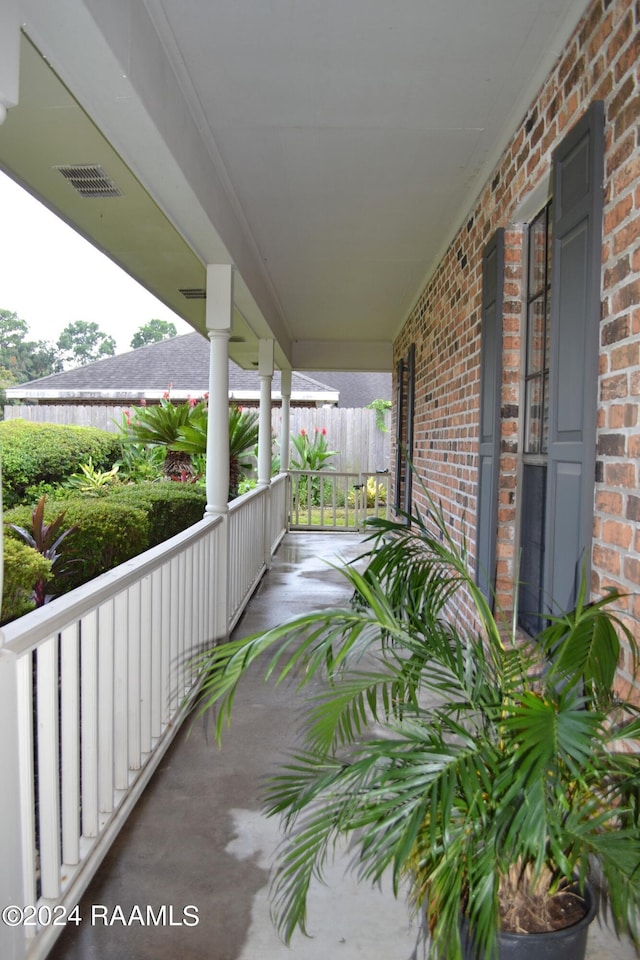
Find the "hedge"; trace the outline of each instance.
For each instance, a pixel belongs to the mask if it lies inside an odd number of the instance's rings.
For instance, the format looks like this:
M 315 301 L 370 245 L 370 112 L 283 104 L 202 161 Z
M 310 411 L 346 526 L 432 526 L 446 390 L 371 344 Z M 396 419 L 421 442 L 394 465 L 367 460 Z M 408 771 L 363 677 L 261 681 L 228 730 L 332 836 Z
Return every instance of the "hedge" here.
M 4 565 L 2 603 L 0 622 L 5 623 L 31 611 L 35 606 L 32 596 L 36 581 L 40 579 L 49 579 L 51 563 L 40 555 L 36 550 L 17 540 L 7 537 L 4 543 Z
M 50 590 L 57 596 L 65 593 L 122 563 L 148 548 L 150 523 L 147 515 L 143 509 L 126 503 L 111 502 L 109 498 L 70 497 L 66 499 L 48 499 L 45 508 L 45 522 L 51 522 L 62 510 L 66 511 L 62 529 L 76 525 L 78 529 L 64 541 L 61 554 L 66 560 L 64 573 L 55 577 Z M 12 523 L 25 527 L 31 527 L 32 506 L 20 506 L 4 513 L 6 539 L 18 536 L 5 524 Z
M 0 422 L 0 443 L 2 447 L 2 478 L 5 507 L 12 507 L 23 500 L 31 487 L 41 484 L 57 484 L 63 482 L 91 457 L 96 469 L 109 469 L 121 454 L 121 444 L 117 435 L 96 428 L 33 422 L 17 419 Z
M 143 482 L 113 487 L 108 496 L 110 502 L 128 504 L 144 510 L 149 519 L 149 538 L 147 546 L 152 547 L 175 535 L 203 518 L 206 504 L 206 492 L 204 486 L 186 483 L 163 481 L 157 482 Z

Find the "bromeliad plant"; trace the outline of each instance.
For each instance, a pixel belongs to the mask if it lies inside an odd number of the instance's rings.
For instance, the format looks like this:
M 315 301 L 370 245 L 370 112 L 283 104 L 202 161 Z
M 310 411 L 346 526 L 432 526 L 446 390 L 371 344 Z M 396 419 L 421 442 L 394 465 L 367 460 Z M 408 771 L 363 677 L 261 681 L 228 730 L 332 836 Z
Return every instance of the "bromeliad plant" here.
M 11 523 L 6 525 L 28 546 L 34 549 L 46 560 L 50 561 L 50 571 L 51 577 L 38 577 L 34 585 L 33 598 L 36 607 L 42 606 L 53 597 L 46 592 L 49 580 L 53 577 L 58 576 L 64 572 L 69 561 L 65 554 L 63 546 L 67 538 L 75 533 L 77 529 L 75 525 L 62 529 L 64 521 L 66 510 L 61 511 L 50 523 L 45 523 L 45 514 L 46 496 L 42 496 L 33 510 L 30 528 Z
M 584 582 L 573 610 L 556 618 L 529 643 L 504 631 L 471 576 L 466 549 L 457 547 L 438 508 L 431 503 L 427 516 L 413 516 L 411 525 L 375 519 L 364 574 L 353 564 L 340 569 L 356 598 L 351 607 L 308 613 L 265 633 L 216 647 L 203 658 L 203 708 L 217 704 L 217 738 L 230 718 L 236 685 L 258 657 L 270 651 L 265 676 L 276 683 L 292 677 L 306 693 L 301 747 L 270 781 L 266 803 L 268 815 L 282 815 L 286 838 L 274 877 L 274 914 L 287 942 L 297 927 L 305 931 L 307 894 L 313 876 L 320 876 L 338 837 L 350 840 L 359 877 L 374 884 L 390 868 L 396 894 L 405 880 L 415 909 L 427 912 L 431 957 L 461 960 L 461 916 L 470 927 L 478 958 L 493 958 L 499 930 L 532 931 L 554 927 L 554 910 L 574 881 L 581 891 L 589 874 L 599 874 L 603 899 L 617 928 L 639 941 L 640 877 L 640 719 L 637 706 L 616 690 L 616 670 L 624 647 L 635 669 L 638 651 L 635 639 L 613 611 L 617 593 L 588 604 Z M 477 627 L 468 629 L 448 615 L 449 602 L 462 590 L 471 604 Z

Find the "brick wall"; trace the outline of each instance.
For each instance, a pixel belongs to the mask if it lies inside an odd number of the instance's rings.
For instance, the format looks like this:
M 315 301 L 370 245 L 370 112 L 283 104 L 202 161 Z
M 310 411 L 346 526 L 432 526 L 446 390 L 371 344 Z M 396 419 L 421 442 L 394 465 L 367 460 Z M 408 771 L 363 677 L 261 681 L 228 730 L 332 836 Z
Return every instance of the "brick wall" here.
M 520 207 L 549 177 L 551 152 L 594 99 L 604 100 L 606 125 L 599 402 L 592 587 L 596 594 L 611 583 L 634 595 L 625 602 L 630 613 L 640 618 L 640 413 L 640 70 L 640 2 L 628 0 L 594 0 L 521 123 L 412 312 L 395 345 L 396 358 L 403 355 L 412 341 L 416 343 L 416 388 L 414 462 L 432 494 L 441 500 L 455 530 L 465 534 L 474 552 L 476 513 L 482 248 L 497 227 L 506 228 L 501 446 L 497 563 L 497 598 L 506 611 L 512 608 L 515 559 L 517 551 L 518 449 L 521 425 L 521 348 L 523 227 L 518 223 Z

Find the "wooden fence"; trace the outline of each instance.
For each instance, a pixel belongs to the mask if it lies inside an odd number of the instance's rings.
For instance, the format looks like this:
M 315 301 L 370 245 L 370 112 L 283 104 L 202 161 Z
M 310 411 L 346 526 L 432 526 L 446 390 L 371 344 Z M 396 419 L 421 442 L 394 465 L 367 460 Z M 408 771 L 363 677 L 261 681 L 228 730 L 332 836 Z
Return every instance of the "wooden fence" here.
M 327 462 L 339 472 L 372 473 L 390 468 L 390 452 L 389 433 L 378 428 L 376 411 L 363 408 L 350 409 L 333 407 L 313 408 L 292 407 L 290 413 L 290 432 L 292 437 L 297 436 L 303 428 L 312 439 L 316 431 L 325 429 L 329 449 L 337 451 L 337 455 Z M 5 405 L 4 412 L 6 419 L 22 418 L 31 421 L 92 426 L 111 431 L 116 431 L 116 424 L 122 423 L 122 414 L 130 407 L 95 405 Z M 281 409 L 275 406 L 272 410 L 272 433 L 279 440 L 281 429 Z M 387 411 L 384 415 L 387 430 L 390 422 L 390 415 Z

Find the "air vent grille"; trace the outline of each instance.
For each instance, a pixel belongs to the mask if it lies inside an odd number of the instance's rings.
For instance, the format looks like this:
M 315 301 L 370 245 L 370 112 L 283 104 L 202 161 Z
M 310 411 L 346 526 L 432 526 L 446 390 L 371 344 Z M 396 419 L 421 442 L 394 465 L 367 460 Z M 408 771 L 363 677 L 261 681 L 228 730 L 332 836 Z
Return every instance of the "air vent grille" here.
M 206 299 L 206 290 L 203 288 L 182 288 L 178 290 L 186 299 L 193 300 L 202 300 Z
M 82 165 L 68 165 L 55 167 L 83 198 L 112 198 L 124 196 L 122 192 L 100 164 L 84 164 Z

